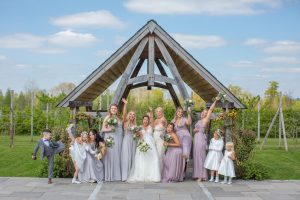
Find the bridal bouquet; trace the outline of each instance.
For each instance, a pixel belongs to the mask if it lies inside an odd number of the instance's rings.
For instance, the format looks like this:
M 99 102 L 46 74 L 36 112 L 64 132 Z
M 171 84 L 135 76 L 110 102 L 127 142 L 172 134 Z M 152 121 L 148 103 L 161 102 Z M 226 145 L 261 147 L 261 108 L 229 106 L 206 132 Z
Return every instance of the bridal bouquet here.
M 149 145 L 149 144 L 144 141 L 139 141 L 138 145 L 137 146 L 140 152 L 146 153 L 149 149 L 151 149 L 151 147 Z
M 112 147 L 115 143 L 114 138 L 110 136 L 109 137 L 105 139 L 105 145 L 108 147 Z
M 219 92 L 217 96 L 218 97 L 219 97 L 221 102 L 224 103 L 226 99 L 226 95 L 225 92 L 221 91 L 223 92 Z M 216 98 L 213 98 L 213 100 L 214 102 Z
M 194 106 L 194 101 L 190 99 L 189 100 L 185 100 L 184 103 L 184 105 L 187 111 L 188 108 L 190 108 Z
M 112 129 L 112 131 L 115 131 L 115 126 L 117 125 L 118 121 L 115 117 L 110 117 L 112 118 L 108 118 L 108 121 L 107 119 L 106 124 L 110 126 Z
M 95 155 L 95 156 L 97 160 L 101 160 L 103 157 L 102 153 L 101 152 L 96 154 Z
M 131 130 L 133 134 L 133 138 L 136 142 L 139 138 L 139 133 L 138 133 L 141 129 L 141 127 L 139 126 L 133 126 L 129 128 L 130 132 Z
M 163 135 L 162 139 L 166 142 L 170 142 L 172 140 L 172 136 L 171 135 L 166 133 L 166 134 Z

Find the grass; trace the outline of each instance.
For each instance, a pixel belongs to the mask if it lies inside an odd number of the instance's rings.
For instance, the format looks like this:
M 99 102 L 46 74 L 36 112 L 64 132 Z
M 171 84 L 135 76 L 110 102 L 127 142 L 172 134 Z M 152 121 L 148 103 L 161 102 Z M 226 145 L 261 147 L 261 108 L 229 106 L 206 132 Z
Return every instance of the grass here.
M 266 166 L 269 170 L 272 180 L 291 180 L 295 179 L 299 180 L 300 178 L 300 139 L 297 144 L 296 141 L 288 138 L 288 152 L 286 152 L 282 140 L 282 146 L 278 147 L 279 140 L 271 138 L 267 140 L 266 144 L 262 150 L 260 150 L 260 145 L 257 145 L 253 155 L 253 160 L 262 164 Z
M 38 170 L 41 163 L 39 157 L 35 161 L 31 159 L 31 157 L 35 143 L 40 137 L 34 137 L 33 142 L 31 142 L 31 138 L 27 136 L 19 136 L 15 137 L 14 147 L 12 148 L 9 147 L 9 137 L 1 135 L 0 138 L 0 177 L 37 177 L 38 175 Z
M 284 147 L 278 147 L 278 139 L 268 139 L 266 144 L 263 150 L 260 150 L 258 145 L 254 152 L 253 157 L 254 160 L 266 166 L 270 171 L 271 179 L 278 180 L 283 180 L 300 179 L 300 139 L 297 144 L 291 139 L 288 140 L 289 150 L 288 152 L 284 151 Z M 40 137 L 34 137 L 34 142 L 30 142 L 30 137 L 26 136 L 16 136 L 15 140 L 15 144 L 14 148 L 9 148 L 9 137 L 1 135 L 0 138 L 0 177 L 6 176 L 15 177 L 37 177 L 39 168 L 41 164 L 39 158 L 35 161 L 31 160 L 31 156 L 35 143 Z

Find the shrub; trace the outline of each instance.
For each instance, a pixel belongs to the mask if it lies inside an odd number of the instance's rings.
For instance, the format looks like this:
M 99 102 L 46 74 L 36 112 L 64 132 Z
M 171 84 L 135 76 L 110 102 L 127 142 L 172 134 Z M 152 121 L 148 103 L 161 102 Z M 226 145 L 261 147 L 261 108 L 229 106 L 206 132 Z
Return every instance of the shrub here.
M 268 169 L 263 165 L 259 163 L 254 162 L 251 160 L 253 149 L 254 151 L 256 140 L 256 136 L 255 132 L 247 130 L 238 130 L 238 129 L 233 131 L 233 133 L 232 138 L 235 145 L 235 150 L 237 159 L 235 162 L 235 168 L 237 177 L 240 178 L 248 180 L 248 179 L 261 180 L 269 178 Z
M 242 163 L 240 168 L 242 172 L 243 176 L 242 178 L 247 180 L 251 179 L 258 180 L 262 180 L 270 178 L 270 176 L 268 172 L 269 170 L 263 165 L 259 163 L 251 161 L 247 161 Z

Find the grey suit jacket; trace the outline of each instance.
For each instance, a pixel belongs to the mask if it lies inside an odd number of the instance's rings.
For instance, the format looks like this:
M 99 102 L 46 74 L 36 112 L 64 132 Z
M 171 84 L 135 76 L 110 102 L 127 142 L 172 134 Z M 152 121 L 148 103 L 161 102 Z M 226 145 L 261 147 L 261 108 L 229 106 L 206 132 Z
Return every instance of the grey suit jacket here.
M 33 152 L 33 156 L 36 156 L 37 153 L 40 148 L 40 157 L 41 161 L 44 157 L 55 155 L 53 154 L 58 153 L 55 151 L 59 148 L 63 150 L 64 149 L 64 145 L 60 142 L 60 143 L 52 141 L 49 141 L 50 145 L 48 148 L 48 146 L 44 144 L 43 139 L 40 139 L 37 143 L 35 147 Z

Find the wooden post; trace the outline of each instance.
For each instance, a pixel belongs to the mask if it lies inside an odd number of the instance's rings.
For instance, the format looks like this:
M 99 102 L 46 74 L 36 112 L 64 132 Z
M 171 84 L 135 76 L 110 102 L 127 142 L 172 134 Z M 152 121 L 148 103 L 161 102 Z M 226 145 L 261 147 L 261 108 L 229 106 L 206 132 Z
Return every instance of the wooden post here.
M 281 121 L 281 117 L 279 117 L 279 126 L 278 124 L 279 128 L 279 140 L 278 147 L 281 147 L 282 141 L 282 133 L 281 129 L 282 129 L 281 125 L 282 125 Z
M 259 144 L 260 140 L 260 114 L 261 108 L 260 99 L 258 102 L 258 125 L 257 129 L 258 127 L 257 134 L 257 141 Z
M 33 135 L 34 121 L 34 97 L 35 95 L 33 90 L 31 97 L 31 142 L 33 142 Z
M 228 117 L 227 118 L 226 117 L 224 121 L 225 131 L 225 143 L 228 142 L 232 142 L 232 127 L 233 121 L 232 123 L 232 118 Z M 228 105 L 227 103 L 225 110 L 226 108 L 226 113 L 228 113 L 229 112 Z
M 14 123 L 13 125 L 14 121 L 14 115 L 13 117 L 14 113 L 13 115 L 14 110 L 13 112 L 14 107 L 13 102 L 14 91 L 12 89 L 10 92 L 11 97 L 10 108 L 10 148 L 13 148 L 14 146 Z
M 107 99 L 107 103 L 106 108 L 107 106 L 107 112 L 108 112 L 110 104 L 109 101 L 110 99 L 109 94 L 109 90 L 107 89 L 106 93 Z
M 288 147 L 287 143 L 286 134 L 285 128 L 284 119 L 282 108 L 282 95 L 280 92 L 280 103 L 279 107 L 280 111 L 280 117 L 279 115 L 280 119 L 283 133 L 283 137 L 284 141 L 285 150 L 288 151 Z
M 245 119 L 245 110 L 243 108 L 242 113 L 242 128 L 244 131 Z
M 47 102 L 46 107 L 46 129 L 48 129 L 49 117 L 49 102 Z
M 276 113 L 272 120 L 272 121 L 265 136 L 263 141 L 260 147 L 261 150 L 266 142 L 266 140 L 269 134 L 276 119 L 279 114 L 280 109 L 278 108 Z

